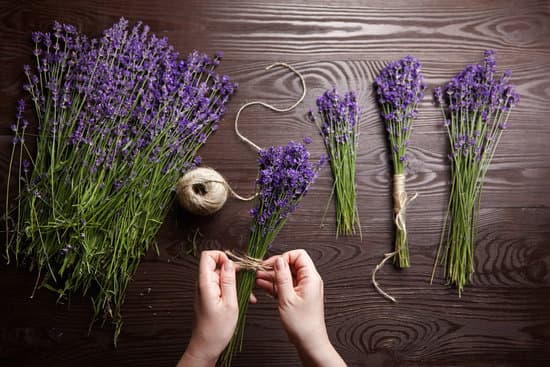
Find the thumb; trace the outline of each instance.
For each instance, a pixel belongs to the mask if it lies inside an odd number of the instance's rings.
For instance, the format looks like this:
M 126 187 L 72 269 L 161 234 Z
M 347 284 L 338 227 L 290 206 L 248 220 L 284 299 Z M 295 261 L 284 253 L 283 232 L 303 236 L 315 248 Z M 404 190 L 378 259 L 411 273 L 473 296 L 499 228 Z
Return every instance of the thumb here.
M 276 259 L 275 266 L 275 280 L 277 288 L 277 292 L 279 300 L 280 305 L 290 304 L 295 294 L 294 292 L 293 285 L 292 275 L 288 266 L 281 256 Z
M 236 282 L 235 267 L 232 261 L 228 259 L 222 266 L 221 277 L 221 294 L 223 301 L 227 304 L 237 304 L 237 297 Z

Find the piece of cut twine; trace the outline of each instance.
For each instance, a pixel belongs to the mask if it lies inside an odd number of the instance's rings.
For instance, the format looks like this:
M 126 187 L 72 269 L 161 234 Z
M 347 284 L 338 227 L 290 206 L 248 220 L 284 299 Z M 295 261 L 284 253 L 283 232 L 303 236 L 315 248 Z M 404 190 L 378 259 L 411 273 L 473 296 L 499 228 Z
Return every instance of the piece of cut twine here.
M 229 250 L 225 250 L 225 254 L 233 261 L 243 270 L 259 271 L 268 271 L 273 270 L 273 266 L 264 264 L 262 259 L 258 259 L 250 256 L 246 254 L 239 255 Z
M 404 174 L 395 174 L 393 177 L 393 188 L 394 210 L 394 221 L 398 229 L 403 232 L 405 241 L 407 237 L 406 228 L 406 217 L 405 219 L 406 210 L 410 203 L 417 198 L 418 193 L 414 193 L 411 197 L 408 196 L 405 185 L 406 177 Z M 387 261 L 398 254 L 398 250 L 384 254 L 383 260 L 378 264 L 376 266 L 372 273 L 371 277 L 373 285 L 378 292 L 380 294 L 387 299 L 395 303 L 397 302 L 395 298 L 390 295 L 381 288 L 376 280 L 376 272 L 381 269 Z
M 378 264 L 376 266 L 371 275 L 372 282 L 375 288 L 379 293 L 380 294 L 391 301 L 395 303 L 397 302 L 395 298 L 390 295 L 381 288 L 376 280 L 375 276 L 377 271 L 382 268 L 385 263 L 391 258 L 397 254 L 397 251 L 393 251 L 395 252 L 388 253 L 383 256 L 385 256 L 383 260 Z
M 305 80 L 301 73 L 296 70 L 295 68 L 288 64 L 283 62 L 277 62 L 266 67 L 265 70 L 269 70 L 276 66 L 282 66 L 288 68 L 298 76 L 302 84 L 303 90 L 301 97 L 293 104 L 290 106 L 285 108 L 281 108 L 274 106 L 262 101 L 251 101 L 244 104 L 240 107 L 236 115 L 235 119 L 234 128 L 237 135 L 242 141 L 246 143 L 250 146 L 257 151 L 260 151 L 262 148 L 256 144 L 250 139 L 244 136 L 239 130 L 238 125 L 238 121 L 242 111 L 248 107 L 255 105 L 260 105 L 273 111 L 278 112 L 287 112 L 292 110 L 298 106 L 304 99 L 307 91 Z

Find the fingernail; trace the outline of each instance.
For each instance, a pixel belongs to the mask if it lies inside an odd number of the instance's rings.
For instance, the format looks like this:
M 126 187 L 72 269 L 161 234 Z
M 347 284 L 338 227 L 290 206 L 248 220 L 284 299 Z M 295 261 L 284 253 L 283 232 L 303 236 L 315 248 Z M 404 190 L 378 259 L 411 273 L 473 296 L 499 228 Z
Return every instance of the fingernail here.
M 229 273 L 233 272 L 233 262 L 230 260 L 228 260 L 224 265 L 224 271 Z
M 284 263 L 282 258 L 280 257 L 278 257 L 276 261 L 275 268 L 276 266 L 276 270 L 282 270 L 284 266 Z

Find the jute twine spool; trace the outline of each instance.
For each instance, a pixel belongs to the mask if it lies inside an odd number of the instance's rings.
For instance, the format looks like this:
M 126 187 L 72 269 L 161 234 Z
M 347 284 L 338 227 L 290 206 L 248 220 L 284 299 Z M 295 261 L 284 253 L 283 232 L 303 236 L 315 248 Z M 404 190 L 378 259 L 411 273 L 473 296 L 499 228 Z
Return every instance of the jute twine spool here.
M 187 172 L 179 181 L 176 188 L 177 199 L 180 205 L 193 214 L 204 216 L 210 215 L 220 210 L 228 199 L 229 195 L 232 195 L 240 200 L 247 201 L 254 199 L 255 195 L 248 197 L 243 197 L 237 194 L 230 186 L 221 174 L 211 168 L 200 167 Z

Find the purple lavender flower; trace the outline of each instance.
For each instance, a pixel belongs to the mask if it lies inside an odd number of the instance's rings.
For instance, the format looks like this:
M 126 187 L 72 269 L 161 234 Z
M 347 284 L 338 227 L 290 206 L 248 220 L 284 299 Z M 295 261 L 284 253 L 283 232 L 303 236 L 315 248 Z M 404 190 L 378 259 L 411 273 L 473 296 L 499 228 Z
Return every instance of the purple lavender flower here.
M 26 176 L 29 173 L 31 164 L 30 165 L 30 161 L 26 159 L 25 158 L 22 162 L 23 166 L 23 171 Z
M 417 112 L 416 107 L 423 97 L 423 92 L 426 88 L 421 70 L 422 66 L 417 58 L 410 56 L 403 57 L 403 59 L 389 63 L 375 80 L 374 84 L 376 93 L 378 97 L 378 101 L 381 106 L 386 106 L 387 111 L 383 110 L 384 116 L 392 112 L 394 113 L 391 119 L 399 120 L 405 118 L 405 113 L 412 112 Z
M 39 33 L 32 35 L 42 56 L 37 72 L 44 75 L 45 85 L 54 105 L 63 109 L 70 108 L 72 104 L 85 98 L 87 102 L 76 118 L 78 122 L 71 133 L 65 134 L 69 145 L 96 144 L 98 136 L 113 143 L 114 150 L 108 154 L 106 159 L 99 159 L 95 162 L 110 167 L 119 159 L 133 165 L 136 158 L 142 156 L 149 146 L 159 144 L 160 132 L 166 129 L 177 129 L 178 134 L 163 135 L 171 146 L 179 146 L 177 157 L 188 157 L 190 147 L 182 141 L 204 143 L 209 135 L 216 130 L 226 102 L 237 86 L 226 76 L 221 76 L 214 71 L 221 57 L 220 52 L 212 59 L 195 51 L 185 60 L 179 60 L 178 55 L 164 38 L 159 38 L 149 33 L 149 28 L 138 23 L 130 30 L 126 20 L 122 19 L 106 31 L 101 39 L 89 39 L 83 35 L 78 34 L 73 26 L 55 23 L 53 35 Z M 40 111 L 45 108 L 44 95 L 37 87 L 38 78 L 26 67 L 31 82 L 26 87 L 34 101 L 38 102 Z M 69 70 L 68 66 L 72 66 L 63 79 L 52 79 L 55 75 L 49 71 L 58 68 Z M 150 161 L 156 163 L 158 151 L 154 149 Z M 55 127 L 49 131 L 63 130 L 62 124 L 55 122 Z M 53 48 L 56 43 L 61 46 Z
M 295 210 L 299 202 L 308 191 L 318 172 L 316 165 L 310 161 L 310 155 L 304 144 L 290 141 L 286 146 L 276 146 L 261 150 L 259 154 L 259 176 L 257 180 L 259 191 L 259 197 L 257 205 L 251 212 L 257 225 L 264 235 L 269 232 L 277 230 L 287 216 Z
M 331 90 L 328 90 L 321 96 L 317 98 L 317 106 L 322 119 L 321 134 L 324 138 L 326 144 L 333 144 L 335 139 L 342 144 L 348 141 L 354 141 L 355 137 L 355 127 L 358 121 L 360 112 L 356 100 L 355 92 L 349 92 L 342 96 L 338 94 L 335 88 Z M 312 112 L 311 115 L 314 119 Z
M 439 87 L 434 90 L 434 97 L 436 104 L 440 104 L 447 121 L 445 126 L 453 131 L 458 131 L 458 126 L 462 126 L 463 135 L 451 135 L 452 139 L 451 144 L 452 148 L 464 158 L 475 160 L 481 163 L 484 154 L 489 154 L 494 147 L 494 136 L 498 135 L 498 129 L 503 130 L 507 129 L 509 125 L 507 121 L 510 110 L 518 104 L 520 98 L 515 86 L 510 81 L 512 73 L 508 69 L 499 77 L 496 70 L 495 51 L 487 50 L 481 63 L 469 65 L 455 76 L 444 88 Z M 467 140 L 470 144 L 464 144 Z
M 393 161 L 396 175 L 404 172 L 404 164 L 406 160 L 405 156 L 412 131 L 412 121 L 417 115 L 417 107 L 423 97 L 426 86 L 422 72 L 422 66 L 420 62 L 417 58 L 411 56 L 407 56 L 400 60 L 391 62 L 381 71 L 379 76 L 375 78 L 374 85 L 381 111 L 382 116 L 386 124 L 386 129 L 389 133 L 388 138 L 393 148 L 392 153 Z M 436 89 L 435 95 L 441 95 L 441 90 Z

